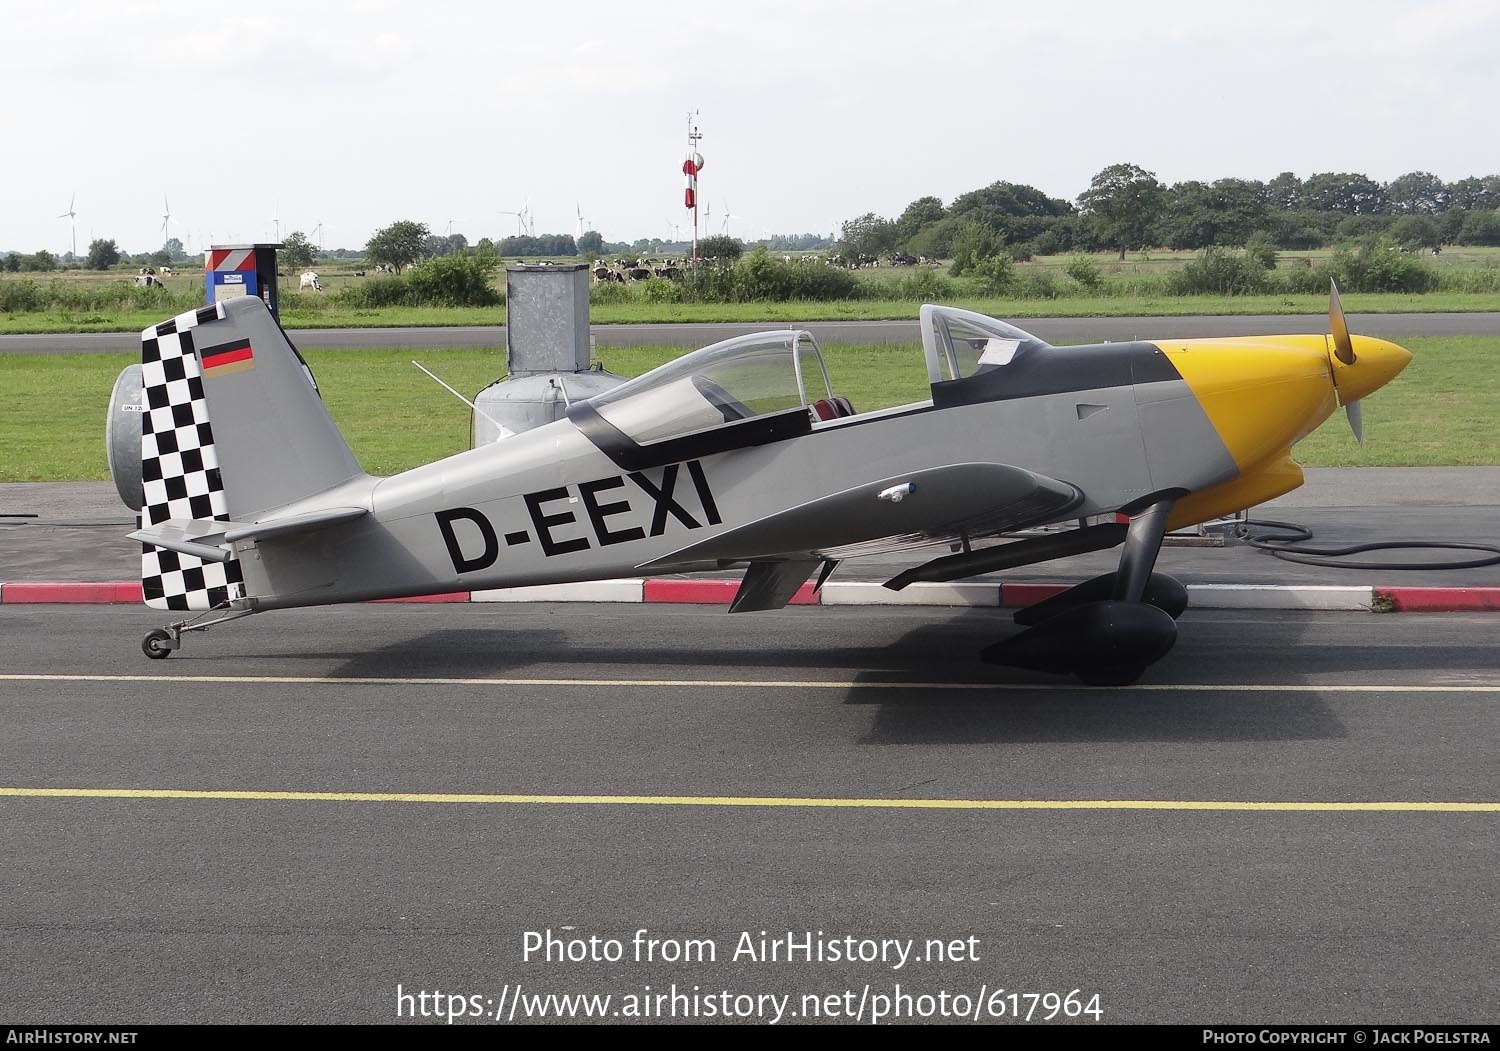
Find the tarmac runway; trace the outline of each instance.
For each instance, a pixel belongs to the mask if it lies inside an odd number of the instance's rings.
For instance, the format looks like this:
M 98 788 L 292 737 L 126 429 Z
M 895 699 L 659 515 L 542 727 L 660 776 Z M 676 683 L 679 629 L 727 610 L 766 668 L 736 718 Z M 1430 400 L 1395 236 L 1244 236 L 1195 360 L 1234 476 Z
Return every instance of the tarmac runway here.
M 1017 319 L 1017 324 L 1041 338 L 1059 345 L 1140 339 L 1166 339 L 1327 331 L 1327 315 L 1272 315 Z M 745 333 L 792 327 L 808 328 L 820 343 L 918 343 L 920 338 L 914 303 L 911 320 L 810 322 L 804 323 L 690 323 L 593 325 L 591 331 L 598 346 L 660 345 L 698 347 Z M 291 329 L 288 334 L 299 349 L 404 348 L 419 349 L 505 347 L 505 327 L 493 326 L 323 329 Z M 1500 312 L 1466 313 L 1349 314 L 1352 331 L 1397 340 L 1409 336 L 1500 335 Z M 139 333 L 0 335 L 0 354 L 130 353 L 139 349 Z
M 20 1022 L 395 1021 L 400 1012 L 561 1013 L 545 994 L 609 994 L 590 1009 L 677 1011 L 801 1019 L 966 1003 L 970 1017 L 1027 1009 L 1026 993 L 1058 993 L 1114 1022 L 1491 1022 L 1495 1009 L 1493 949 L 1500 936 L 1500 777 L 1493 759 L 1500 677 L 1492 616 L 1187 613 L 1178 646 L 1137 689 L 1100 691 L 978 664 L 975 651 L 1013 629 L 998 610 L 799 608 L 731 618 L 690 606 L 360 606 L 273 614 L 195 637 L 168 662 L 146 662 L 136 642 L 163 615 L 138 608 L 0 606 L 5 891 L 0 898 L 0 1016 Z M 810 938 L 822 961 L 795 948 Z

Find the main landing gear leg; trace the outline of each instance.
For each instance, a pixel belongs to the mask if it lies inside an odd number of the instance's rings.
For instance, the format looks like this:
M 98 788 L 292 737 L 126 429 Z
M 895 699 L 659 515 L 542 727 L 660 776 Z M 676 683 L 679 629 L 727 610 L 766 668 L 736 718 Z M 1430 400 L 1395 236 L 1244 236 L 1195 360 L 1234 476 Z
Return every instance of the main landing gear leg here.
M 1065 674 L 1072 673 L 1091 686 L 1124 686 L 1137 681 L 1147 667 L 1166 654 L 1176 641 L 1176 626 L 1171 612 L 1144 601 L 1175 498 L 1164 496 L 1132 517 L 1108 598 L 1070 605 L 1015 636 L 987 648 L 981 655 L 987 662 Z
M 205 631 L 211 627 L 248 616 L 258 611 L 254 609 L 229 610 L 227 606 L 221 606 L 184 621 L 176 622 L 148 632 L 141 642 L 142 652 L 149 658 L 157 660 L 164 659 L 181 647 L 182 636 L 188 632 Z M 217 614 L 221 614 L 207 620 L 202 619 Z

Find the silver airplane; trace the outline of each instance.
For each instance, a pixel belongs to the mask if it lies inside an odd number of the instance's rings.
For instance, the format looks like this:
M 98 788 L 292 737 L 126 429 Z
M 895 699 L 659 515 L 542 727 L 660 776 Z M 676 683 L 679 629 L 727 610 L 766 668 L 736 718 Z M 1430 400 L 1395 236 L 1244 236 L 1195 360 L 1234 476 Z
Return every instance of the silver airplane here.
M 1334 289 L 1329 334 L 1053 346 L 1006 322 L 959 309 L 924 305 L 919 315 L 931 397 L 913 404 L 861 412 L 837 394 L 815 341 L 804 331 L 775 331 L 735 338 L 698 350 L 567 410 L 566 418 L 387 478 L 364 472 L 325 408 L 303 360 L 260 300 L 247 296 L 189 312 L 142 333 L 141 478 L 144 600 L 152 607 L 200 614 L 147 634 L 142 647 L 148 657 L 167 658 L 187 632 L 270 610 L 448 592 L 747 567 L 729 612 L 779 609 L 814 575 L 819 588 L 842 559 L 937 547 L 886 584 L 954 580 L 1120 545 L 1119 569 L 1015 614 L 1022 629 L 984 650 L 984 660 L 1112 685 L 1133 682 L 1175 643 L 1187 589 L 1153 568 L 1165 532 L 1257 504 L 1302 484 L 1290 447 L 1343 404 L 1359 434 L 1358 400 L 1395 377 L 1411 355 L 1389 342 L 1349 334 Z

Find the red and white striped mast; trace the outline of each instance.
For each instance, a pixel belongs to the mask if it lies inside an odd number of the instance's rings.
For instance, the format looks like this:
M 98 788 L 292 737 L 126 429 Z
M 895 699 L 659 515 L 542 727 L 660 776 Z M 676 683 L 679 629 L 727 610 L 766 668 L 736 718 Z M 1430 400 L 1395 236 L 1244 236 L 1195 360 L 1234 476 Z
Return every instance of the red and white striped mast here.
M 697 111 L 692 111 L 687 114 L 688 130 L 688 147 L 687 154 L 682 166 L 682 170 L 686 178 L 686 184 L 684 200 L 686 208 L 691 211 L 693 220 L 693 229 L 691 253 L 690 259 L 697 261 L 698 225 L 698 176 L 704 165 L 704 159 L 696 147 L 702 136 L 696 123 Z

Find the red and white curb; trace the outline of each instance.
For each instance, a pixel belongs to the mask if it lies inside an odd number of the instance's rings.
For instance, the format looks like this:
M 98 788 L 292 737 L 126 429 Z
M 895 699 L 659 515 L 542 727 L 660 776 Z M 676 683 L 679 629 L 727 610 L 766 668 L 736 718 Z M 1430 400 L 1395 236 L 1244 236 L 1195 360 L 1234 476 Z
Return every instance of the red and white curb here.
M 1407 612 L 1453 612 L 1500 611 L 1500 587 L 1328 586 L 1310 585 L 1206 584 L 1188 586 L 1190 609 L 1329 610 Z M 739 580 L 662 578 L 628 579 L 520 587 L 508 589 L 454 592 L 383 601 L 405 603 L 508 602 L 669 603 L 727 606 L 739 588 Z M 1067 583 L 918 583 L 898 592 L 872 582 L 828 582 L 818 593 L 807 583 L 793 596 L 792 605 L 854 606 L 863 605 L 912 605 L 1022 608 L 1067 589 Z M 138 604 L 143 601 L 139 582 L 77 583 L 16 582 L 0 584 L 0 604 Z

